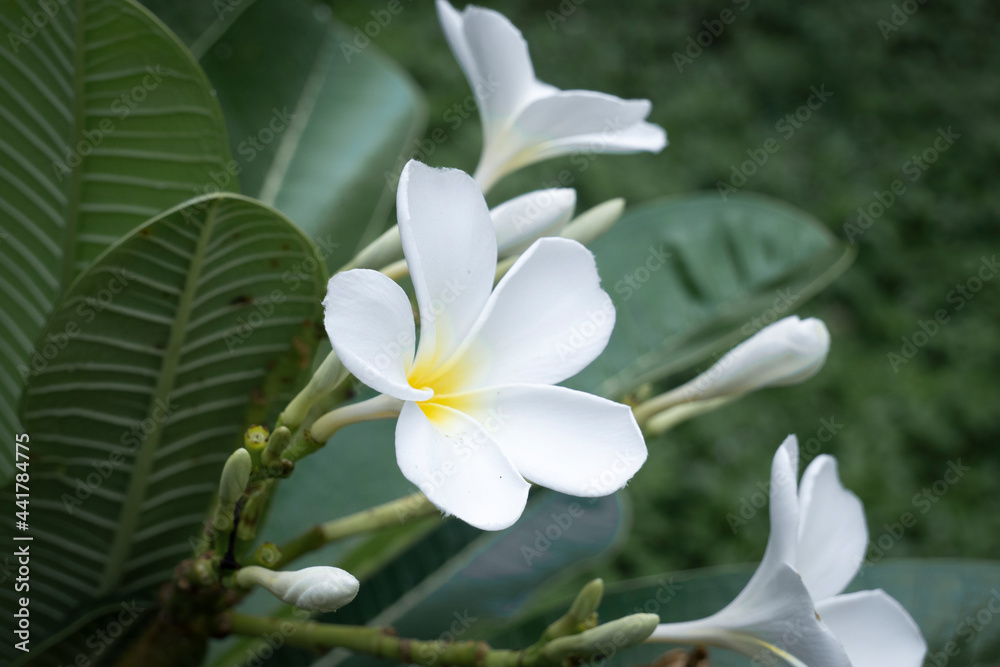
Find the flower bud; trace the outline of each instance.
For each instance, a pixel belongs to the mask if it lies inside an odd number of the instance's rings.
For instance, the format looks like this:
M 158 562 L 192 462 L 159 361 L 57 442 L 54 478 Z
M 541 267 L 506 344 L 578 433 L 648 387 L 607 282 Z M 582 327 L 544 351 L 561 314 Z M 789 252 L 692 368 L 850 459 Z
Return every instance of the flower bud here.
M 279 424 L 287 426 L 291 430 L 297 429 L 305 419 L 309 411 L 318 399 L 334 390 L 349 374 L 335 353 L 331 350 L 315 371 L 307 384 L 289 403 L 279 417 Z
M 625 208 L 625 200 L 621 198 L 615 198 L 594 206 L 581 214 L 564 227 L 560 235 L 566 238 L 574 239 L 585 245 L 589 244 L 609 230 L 621 217 Z
M 828 330 L 821 320 L 814 318 L 802 320 L 792 315 L 767 326 L 731 350 L 707 371 L 674 391 L 686 400 L 701 400 L 742 394 L 764 387 L 797 384 L 815 375 L 824 364 L 829 350 L 830 340 Z
M 265 449 L 261 457 L 262 465 L 269 466 L 281 461 L 281 456 L 291 441 L 291 431 L 285 426 L 278 426 L 270 436 Z
M 252 471 L 252 461 L 249 452 L 243 448 L 239 448 L 226 460 L 220 480 L 219 495 L 219 505 L 234 508 L 245 490 Z
M 310 567 L 295 572 L 277 572 L 257 566 L 246 566 L 237 571 L 235 575 L 236 583 L 244 587 L 259 585 L 283 601 L 304 610 L 319 612 L 332 612 L 351 602 L 357 595 L 359 588 L 359 582 L 353 575 L 339 568 L 322 566 Z
M 259 452 L 263 450 L 266 445 L 269 434 L 269 430 L 265 426 L 257 425 L 253 425 L 245 431 L 244 440 L 244 447 L 251 452 Z
M 609 649 L 620 651 L 641 643 L 651 635 L 659 623 L 659 618 L 656 614 L 641 613 L 630 615 L 598 626 L 578 634 L 557 638 L 546 644 L 543 653 L 547 658 L 555 660 L 569 658 L 588 660 L 607 655 Z
M 576 203 L 576 191 L 570 188 L 550 188 L 526 193 L 499 205 L 490 211 L 497 237 L 498 255 L 503 256 L 522 254 L 536 239 L 558 234 L 572 216 Z

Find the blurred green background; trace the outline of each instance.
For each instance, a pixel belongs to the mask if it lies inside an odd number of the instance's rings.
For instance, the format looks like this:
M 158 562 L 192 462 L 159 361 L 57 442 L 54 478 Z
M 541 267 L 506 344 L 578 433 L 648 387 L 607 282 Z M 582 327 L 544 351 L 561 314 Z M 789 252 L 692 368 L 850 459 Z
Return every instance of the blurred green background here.
M 846 241 L 844 228 L 899 178 L 907 190 L 857 238 L 858 261 L 834 286 L 795 312 L 824 319 L 834 337 L 829 362 L 817 377 L 797 387 L 762 391 L 720 411 L 686 424 L 650 444 L 650 460 L 629 486 L 636 514 L 630 540 L 603 573 L 630 577 L 691 567 L 758 560 L 768 531 L 765 511 L 732 529 L 731 520 L 767 480 L 770 456 L 788 432 L 839 458 L 843 481 L 865 501 L 873 541 L 908 511 L 918 520 L 883 556 L 871 551 L 870 559 L 943 556 L 1000 557 L 1000 500 L 994 490 L 1000 477 L 1000 279 L 988 280 L 969 299 L 957 292 L 1000 250 L 996 224 L 1000 207 L 993 180 L 1000 166 L 1000 49 L 994 41 L 1000 6 L 984 1 L 916 4 L 914 14 L 896 13 L 892 2 L 674 1 L 553 0 L 549 2 L 481 2 L 505 13 L 527 37 L 538 77 L 559 87 L 589 89 L 653 100 L 652 121 L 666 127 L 671 145 L 660 155 L 600 156 L 581 172 L 567 159 L 544 162 L 506 179 L 491 193 L 490 204 L 551 182 L 562 168 L 576 172 L 580 210 L 617 195 L 634 204 L 664 195 L 711 190 L 771 137 L 781 146 L 741 188 L 781 198 L 815 215 Z M 403 9 L 372 41 L 406 67 L 430 100 L 428 134 L 440 127 L 446 138 L 415 155 L 436 166 L 475 167 L 481 142 L 476 112 L 461 121 L 455 107 L 468 101 L 470 90 L 442 35 L 430 0 L 402 0 Z M 364 27 L 387 4 L 382 0 L 333 3 L 334 15 L 351 27 Z M 889 353 L 902 356 L 904 343 L 942 308 L 949 318 L 906 363 L 891 367 Z M 813 86 L 833 93 L 799 128 L 782 120 L 805 103 Z M 912 163 L 948 127 L 959 137 L 923 171 Z M 727 9 L 736 17 L 699 53 L 688 45 Z M 932 486 L 957 462 L 969 468 L 955 484 Z M 678 67 L 674 53 L 696 56 Z M 823 424 L 836 425 L 830 439 Z

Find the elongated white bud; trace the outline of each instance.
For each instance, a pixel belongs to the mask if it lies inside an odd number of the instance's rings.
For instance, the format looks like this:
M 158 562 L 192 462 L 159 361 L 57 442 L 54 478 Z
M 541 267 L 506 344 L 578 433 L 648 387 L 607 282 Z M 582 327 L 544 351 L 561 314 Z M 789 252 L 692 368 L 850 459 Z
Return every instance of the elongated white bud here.
M 621 198 L 616 198 L 604 202 L 593 207 L 582 213 L 565 226 L 560 235 L 566 238 L 574 239 L 585 245 L 589 244 L 609 230 L 621 217 L 625 208 L 625 200 Z
M 235 579 L 240 586 L 247 587 L 258 585 L 264 588 L 283 601 L 304 610 L 320 612 L 332 612 L 346 605 L 356 597 L 359 589 L 359 582 L 353 575 L 339 568 L 322 566 L 310 567 L 292 572 L 277 572 L 257 566 L 246 566 L 236 572 Z

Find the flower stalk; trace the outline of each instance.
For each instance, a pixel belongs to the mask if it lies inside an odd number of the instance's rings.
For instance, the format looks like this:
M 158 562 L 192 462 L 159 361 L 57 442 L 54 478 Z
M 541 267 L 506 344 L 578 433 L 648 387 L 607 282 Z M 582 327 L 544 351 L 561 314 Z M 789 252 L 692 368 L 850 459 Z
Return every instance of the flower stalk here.
M 304 533 L 277 548 L 279 554 L 276 560 L 270 556 L 263 559 L 258 558 L 258 564 L 273 569 L 281 569 L 303 555 L 320 548 L 332 542 L 396 525 L 400 525 L 436 514 L 439 510 L 421 493 L 417 493 L 344 517 L 314 526 Z

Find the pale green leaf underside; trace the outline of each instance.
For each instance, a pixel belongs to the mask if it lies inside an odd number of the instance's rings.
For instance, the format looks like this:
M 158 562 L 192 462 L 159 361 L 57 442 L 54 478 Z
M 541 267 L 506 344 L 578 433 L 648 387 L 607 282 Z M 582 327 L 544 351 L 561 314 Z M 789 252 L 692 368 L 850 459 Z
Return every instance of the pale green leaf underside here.
M 223 119 L 203 73 L 179 42 L 144 9 L 128 0 L 81 0 L 51 3 L 55 14 L 49 18 L 35 1 L 7 0 L 0 4 L 0 27 L 6 36 L 0 46 L 0 205 L 0 429 L 5 443 L 0 448 L 0 480 L 9 476 L 12 434 L 21 430 L 14 413 L 23 386 L 21 369 L 29 369 L 39 332 L 69 280 L 111 244 L 153 216 L 203 191 L 229 159 Z M 45 16 L 45 24 L 34 33 L 24 31 L 25 17 Z
M 603 288 L 613 297 L 617 315 L 614 332 L 605 352 L 567 385 L 616 399 L 643 383 L 657 380 L 693 365 L 778 317 L 794 314 L 801 305 L 848 267 L 853 256 L 813 217 L 782 202 L 757 195 L 730 196 L 726 203 L 714 194 L 696 194 L 651 202 L 629 210 L 610 232 L 589 246 L 596 255 Z
M 302 2 L 286 0 L 261 0 L 248 8 L 201 60 L 216 89 L 226 117 L 234 159 L 239 166 L 243 192 L 278 208 L 317 242 L 331 270 L 337 269 L 384 229 L 395 198 L 395 178 L 404 163 L 401 155 L 416 150 L 415 138 L 422 132 L 425 121 L 425 101 L 405 71 L 372 46 L 344 53 L 344 45 L 353 45 L 354 32 Z
M 312 242 L 274 210 L 235 194 L 199 200 L 157 218 L 111 249 L 73 284 L 49 323 L 46 332 L 72 332 L 63 351 L 41 372 L 29 380 L 20 414 L 31 435 L 31 535 L 35 537 L 32 564 L 33 631 L 40 640 L 90 601 L 110 595 L 128 597 L 143 593 L 167 579 L 178 561 L 189 555 L 214 491 L 223 460 L 241 443 L 248 412 L 294 378 L 285 372 L 289 356 L 304 368 L 314 345 L 326 275 Z M 13 518 L 10 513 L 0 518 L 3 533 L 9 535 Z M 5 586 L 0 594 L 8 603 L 13 590 Z M 112 292 L 102 301 L 101 290 Z

